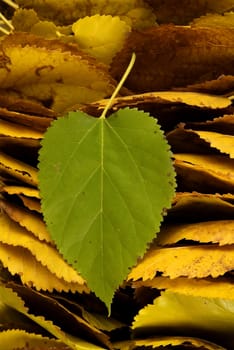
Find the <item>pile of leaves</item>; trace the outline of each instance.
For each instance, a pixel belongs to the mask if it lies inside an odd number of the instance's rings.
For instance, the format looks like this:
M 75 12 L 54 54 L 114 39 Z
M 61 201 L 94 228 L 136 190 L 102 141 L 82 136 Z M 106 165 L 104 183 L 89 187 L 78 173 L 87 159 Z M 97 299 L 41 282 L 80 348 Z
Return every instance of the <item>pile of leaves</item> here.
M 17 1 L 10 7 L 1 2 L 3 33 L 0 42 L 0 146 L 0 208 L 0 318 L 0 344 L 5 349 L 156 349 L 233 349 L 234 305 L 234 159 L 234 111 L 233 107 L 234 83 L 234 26 L 234 1 L 198 1 L 195 6 L 193 1 L 168 1 L 114 0 L 104 1 L 67 0 L 60 4 L 54 1 Z M 141 246 L 138 261 L 122 268 L 124 252 L 131 252 L 139 238 L 129 237 L 130 225 L 121 241 L 116 231 L 118 253 L 110 251 L 110 268 L 107 259 L 103 262 L 115 280 L 120 270 L 132 268 L 117 288 L 111 306 L 111 312 L 90 286 L 89 280 L 79 273 L 79 261 L 70 266 L 62 255 L 64 242 L 69 242 L 70 225 L 57 247 L 49 229 L 55 223 L 59 232 L 61 213 L 50 218 L 41 194 L 47 185 L 47 193 L 61 172 L 59 158 L 72 159 L 70 145 L 75 143 L 73 129 L 78 125 L 75 120 L 89 114 L 89 122 L 98 125 L 102 122 L 100 118 L 134 51 L 136 62 L 124 86 L 108 110 L 105 123 L 119 132 L 120 114 L 124 114 L 133 145 L 144 145 L 145 156 L 138 159 L 146 169 L 147 181 L 153 179 L 161 184 L 162 191 L 156 194 L 152 189 L 152 201 L 158 209 L 157 223 L 147 246 Z M 72 208 L 70 202 L 75 190 L 68 197 L 64 178 L 59 187 L 53 206 L 69 215 Z M 143 125 L 138 113 L 154 124 L 155 135 L 160 138 L 157 149 L 151 149 L 151 142 L 142 136 Z M 132 186 L 131 178 L 125 176 L 120 184 L 132 189 L 133 195 L 125 209 L 131 211 L 139 189 Z M 53 170 L 49 166 L 47 179 L 41 173 L 44 164 L 41 147 L 46 147 L 43 153 L 55 159 Z M 108 215 L 124 223 L 125 213 L 119 214 L 114 202 L 108 208 Z M 83 261 L 94 267 L 95 256 L 81 246 Z M 60 124 L 60 138 L 56 133 L 52 144 L 47 137 Z M 140 231 L 136 235 L 145 235 L 141 222 L 144 209 L 138 210 Z M 93 275 L 97 285 L 106 289 L 107 282 L 96 277 L 94 269 Z M 71 172 L 67 175 L 75 182 L 77 169 L 73 160 Z M 78 208 L 84 218 L 92 210 L 91 206 Z M 176 174 L 176 192 L 172 198 L 175 185 L 171 169 L 172 161 Z M 104 145 L 109 150 L 116 149 L 112 138 Z M 92 154 L 97 148 L 97 134 L 93 134 Z M 101 247 L 105 253 L 105 242 L 99 241 L 94 247 Z M 170 145 L 173 160 L 165 166 L 165 160 L 171 158 Z M 166 194 L 170 200 L 160 204 Z M 71 119 L 72 123 L 67 130 L 66 121 Z M 148 202 L 141 196 L 142 207 Z M 75 154 L 85 159 L 86 153 Z M 159 168 L 151 173 L 153 164 Z M 109 154 L 117 156 L 118 150 Z M 122 148 L 121 153 L 118 159 L 124 156 Z

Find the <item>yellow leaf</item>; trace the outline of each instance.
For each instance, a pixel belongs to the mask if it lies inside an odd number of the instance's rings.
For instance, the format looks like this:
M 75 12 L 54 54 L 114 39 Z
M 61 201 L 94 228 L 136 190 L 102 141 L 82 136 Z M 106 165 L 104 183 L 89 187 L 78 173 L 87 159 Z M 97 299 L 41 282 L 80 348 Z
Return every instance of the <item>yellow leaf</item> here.
M 220 277 L 214 279 L 210 278 L 199 279 L 195 278 L 180 277 L 173 279 L 166 277 L 156 277 L 151 280 L 133 282 L 133 286 L 136 288 L 142 287 L 142 286 L 160 289 L 166 289 L 172 292 L 188 295 L 204 297 L 211 298 L 220 298 L 234 300 L 234 285 L 231 279 Z
M 5 214 L 1 212 L 0 219 L 1 227 L 2 227 L 0 239 L 1 242 L 7 244 L 14 246 L 20 246 L 29 250 L 41 264 L 49 269 L 51 273 L 55 274 L 59 278 L 63 278 L 67 282 L 75 282 L 80 284 L 84 284 L 85 282 L 72 267 L 67 264 L 57 250 L 53 247 L 45 242 L 40 241 L 29 232 L 13 221 Z
M 190 122 L 186 123 L 186 126 L 193 129 L 193 128 L 197 128 L 197 130 L 199 126 L 199 130 L 205 130 L 218 132 L 231 135 L 234 134 L 234 114 L 229 114 L 231 115 L 226 115 L 219 117 L 215 118 L 212 120 L 208 120 L 204 122 L 198 122 L 194 123 Z
M 224 153 L 229 154 L 230 158 L 234 158 L 234 136 L 230 135 L 227 135 L 215 132 L 207 131 L 201 131 L 193 130 L 193 132 L 197 134 L 200 138 L 205 140 L 206 142 L 210 143 L 211 147 L 215 148 Z
M 234 220 L 221 220 L 217 221 L 212 221 L 192 223 L 182 224 L 167 224 L 162 226 L 156 240 L 157 244 L 162 246 L 174 244 L 182 240 L 190 240 L 203 243 L 218 243 L 220 246 L 230 244 L 234 244 Z
M 209 191 L 216 192 L 233 192 L 234 188 L 234 175 L 233 171 L 234 167 L 234 160 L 228 158 L 224 156 L 216 155 L 208 155 L 194 154 L 181 153 L 177 154 L 174 154 L 175 161 L 174 165 L 177 173 L 178 179 L 180 179 L 179 186 L 183 181 L 183 190 L 194 190 L 209 193 Z
M 22 330 L 18 329 L 10 330 L 0 332 L 0 342 L 3 349 L 5 350 L 24 349 L 29 348 L 32 350 L 38 350 L 36 349 L 45 350 L 53 348 L 59 350 L 67 350 L 71 349 L 61 342 L 57 340 L 48 338 L 49 337 L 44 337 L 38 334 L 28 333 Z
M 233 219 L 234 215 L 234 194 L 204 194 L 196 192 L 177 192 L 172 204 L 172 208 L 168 212 L 169 217 L 173 220 L 177 220 L 184 221 L 185 216 L 188 221 L 210 220 L 223 219 Z
M 85 17 L 77 21 L 72 25 L 72 29 L 75 35 L 75 38 L 80 48 L 92 56 L 96 58 L 100 61 L 106 64 L 110 64 L 115 54 L 121 49 L 128 34 L 131 30 L 131 28 L 126 22 L 122 21 L 119 17 L 115 17 L 103 15 L 93 15 L 95 16 Z M 115 38 L 113 41 L 113 37 Z
M 128 280 L 136 280 L 140 279 L 145 280 L 154 278 L 157 272 L 162 273 L 162 276 L 167 276 L 173 279 L 174 278 L 185 276 L 189 278 L 202 278 L 210 276 L 215 278 L 224 275 L 225 273 L 234 269 L 234 256 L 233 252 L 234 246 L 232 245 L 219 247 L 215 245 L 203 245 L 199 246 L 191 246 L 183 247 L 163 248 L 153 247 L 146 253 L 144 257 L 131 271 L 128 277 Z
M 34 139 L 39 140 L 37 139 L 42 139 L 43 135 L 43 133 L 28 127 L 14 123 L 8 122 L 0 119 L 0 131 L 1 135 L 8 136 L 15 138 L 25 138 Z
M 191 25 L 207 27 L 211 26 L 218 27 L 234 27 L 234 12 L 227 12 L 223 14 L 211 13 L 209 13 L 204 16 L 202 16 L 199 18 L 195 18 L 191 24 Z
M 166 336 L 158 336 L 156 337 L 151 337 L 143 339 L 136 339 L 127 341 L 123 341 L 114 343 L 114 348 L 118 350 L 132 350 L 141 348 L 160 349 L 165 346 L 167 349 L 171 349 L 171 346 L 179 347 L 182 349 L 186 349 L 189 345 L 189 349 L 195 348 L 206 350 L 225 350 L 224 348 L 218 345 L 202 339 L 192 337 Z M 166 346 L 170 346 L 169 348 Z
M 2 152 L 0 152 L 0 171 L 1 171 L 10 175 L 28 184 L 33 186 L 37 186 L 38 184 L 37 171 L 38 170 L 33 167 Z
M 38 189 L 24 186 L 8 186 L 6 185 L 1 188 L 2 193 L 3 192 L 5 192 L 9 194 L 10 195 L 14 195 L 14 194 L 18 195 L 22 194 L 29 197 L 34 197 L 38 199 L 40 199 L 39 191 Z
M 17 246 L 11 246 L 7 244 L 0 243 L 0 261 L 2 262 L 3 266 L 7 268 L 12 275 L 16 274 L 20 276 L 21 282 L 29 287 L 33 287 L 38 290 L 42 290 L 51 292 L 54 290 L 61 292 L 63 291 L 67 292 L 70 291 L 74 292 L 77 291 L 81 293 L 84 292 L 89 292 L 89 291 L 86 285 L 78 283 L 68 283 L 63 279 L 58 277 L 49 271 L 47 267 L 44 266 L 39 262 L 36 259 L 30 252 L 30 251 L 25 248 Z
M 33 213 L 29 211 L 24 208 L 17 205 L 4 200 L 0 199 L 0 208 L 2 208 L 13 221 L 17 222 L 21 226 L 25 228 L 32 233 L 36 237 L 40 240 L 43 240 L 49 243 L 53 243 L 48 232 L 45 224 L 41 216 L 35 213 Z
M 195 297 L 167 291 L 161 294 L 161 296 L 155 299 L 153 305 L 148 305 L 143 309 L 140 310 L 133 323 L 132 327 L 136 335 L 144 333 L 154 333 L 158 330 L 168 330 L 176 332 L 177 335 L 188 335 L 194 333 L 202 338 L 202 335 L 206 337 L 209 335 L 214 342 L 217 336 L 219 343 L 226 348 L 227 343 L 233 340 L 234 314 L 234 301 L 218 298 L 209 298 Z M 230 349 L 233 347 L 227 347 Z
M 76 46 L 63 43 L 57 40 L 48 40 L 33 35 L 22 33 L 17 33 L 6 37 L 1 43 L 0 52 L 4 57 L 4 62 L 0 69 L 0 84 L 2 89 L 13 90 L 21 96 L 33 98 L 37 100 L 47 102 L 52 99 L 52 109 L 62 112 L 66 109 L 77 103 L 88 103 L 111 95 L 115 86 L 115 81 L 112 79 L 105 66 L 85 54 Z M 27 56 L 27 62 L 24 60 Z
M 40 200 L 28 197 L 23 195 L 19 195 L 19 197 L 22 201 L 25 207 L 29 209 L 30 210 L 35 211 L 39 213 L 42 213 L 41 208 Z
M 55 118 L 55 116 L 51 115 L 50 117 L 44 116 L 36 115 L 31 112 L 30 114 L 25 114 L 27 113 L 20 112 L 9 110 L 4 107 L 0 107 L 0 114 L 1 118 L 7 121 L 26 126 L 26 127 L 30 127 L 30 129 L 35 129 L 32 131 L 37 137 L 39 133 L 36 133 L 36 130 L 43 131 L 45 131 L 50 124 Z M 17 137 L 19 137 L 18 135 L 17 133 Z

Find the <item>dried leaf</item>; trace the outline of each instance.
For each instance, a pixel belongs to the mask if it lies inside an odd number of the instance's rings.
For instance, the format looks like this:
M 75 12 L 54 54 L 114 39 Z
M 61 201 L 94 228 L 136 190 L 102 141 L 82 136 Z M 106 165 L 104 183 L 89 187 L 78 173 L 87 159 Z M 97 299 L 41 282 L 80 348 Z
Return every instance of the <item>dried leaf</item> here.
M 36 237 L 40 240 L 43 240 L 49 243 L 52 243 L 52 241 L 45 224 L 41 216 L 35 213 L 33 213 L 29 211 L 24 208 L 17 205 L 8 201 L 7 201 L 0 199 L 0 208 L 4 210 L 11 219 L 16 222 L 21 226 L 25 228 L 32 233 Z
M 181 88 L 176 88 L 173 90 L 184 91 L 191 91 L 203 93 L 214 94 L 218 94 L 222 95 L 231 96 L 233 95 L 234 87 L 234 75 L 227 75 L 223 74 L 212 80 L 209 80 L 205 81 L 187 85 L 187 87 Z
M 37 186 L 38 184 L 37 173 L 37 169 L 19 160 L 15 159 L 12 157 L 2 152 L 0 152 L 0 171 L 2 171 L 17 179 L 18 179 L 32 186 Z
M 187 335 L 195 332 L 196 335 L 208 337 L 209 335 L 214 342 L 216 338 L 219 339 L 219 343 L 225 347 L 229 343 L 228 342 L 233 340 L 234 311 L 234 301 L 223 299 L 195 297 L 167 291 L 161 294 L 161 296 L 155 299 L 153 305 L 149 305 L 140 310 L 133 323 L 132 327 L 137 335 L 151 332 L 151 334 L 157 332 L 157 329 L 174 331 L 178 335 Z
M 194 18 L 198 17 L 207 13 L 219 13 L 221 14 L 227 11 L 234 9 L 233 0 L 198 0 L 195 2 L 192 0 L 180 0 L 180 7 L 177 0 L 167 0 L 166 2 L 162 0 L 147 0 L 148 3 L 154 8 L 158 23 L 168 23 L 183 24 L 187 24 Z
M 51 321 L 58 326 L 63 330 L 69 332 L 69 333 L 92 343 L 102 345 L 108 348 L 112 348 L 110 342 L 108 335 L 102 332 L 97 328 L 90 324 L 79 315 L 71 311 L 57 300 L 50 295 L 46 295 L 21 285 L 9 282 L 6 286 L 16 292 L 20 298 L 24 301 L 25 305 L 29 308 L 31 314 L 36 315 L 43 315 L 44 318 Z
M 93 57 L 97 58 L 97 60 L 106 64 L 110 64 L 113 58 L 118 51 L 120 51 L 123 46 L 125 40 L 127 36 L 131 30 L 131 28 L 126 22 L 122 21 L 119 17 L 115 17 L 103 15 L 96 15 L 94 16 L 86 17 L 79 20 L 72 24 L 72 29 L 75 35 L 75 39 L 79 45 L 80 48 Z M 112 40 L 114 36 L 115 40 Z
M 84 284 L 84 280 L 79 276 L 75 270 L 66 263 L 56 249 L 50 245 L 38 240 L 38 239 L 29 232 L 13 221 L 5 214 L 1 212 L 0 219 L 2 230 L 0 240 L 3 243 L 8 244 L 14 246 L 20 246 L 28 249 L 43 266 L 45 266 L 54 274 L 59 278 L 63 278 L 67 282 L 75 282 L 80 284 Z
M 111 69 L 111 75 L 119 81 L 130 59 L 132 52 L 136 53 L 136 62 L 126 82 L 126 87 L 136 92 L 144 92 L 170 89 L 174 87 L 180 87 L 215 79 L 223 74 L 234 75 L 234 68 L 233 63 L 234 55 L 233 42 L 234 28 L 213 28 L 165 25 L 157 27 L 153 27 L 141 32 L 132 32 L 128 37 L 123 48 L 115 57 L 112 62 Z
M 151 337 L 143 339 L 136 339 L 127 341 L 123 341 L 114 343 L 114 348 L 120 350 L 131 350 L 144 348 L 155 349 L 160 349 L 164 348 L 170 350 L 175 346 L 175 349 L 187 349 L 189 346 L 189 349 L 196 349 L 196 348 L 204 350 L 224 350 L 226 349 L 218 345 L 202 339 L 189 337 L 169 336 L 158 336 L 156 337 Z
M 28 34 L 18 33 L 6 37 L 1 43 L 0 52 L 2 57 L 3 63 L 0 69 L 0 83 L 2 89 L 13 89 L 21 95 L 39 100 L 45 102 L 51 100 L 53 109 L 61 112 L 70 107 L 76 103 L 86 103 L 103 98 L 110 95 L 114 89 L 115 83 L 107 71 L 106 67 L 100 63 L 86 55 L 74 45 L 70 45 L 54 40 L 48 40 Z M 28 56 L 27 63 L 25 65 L 25 56 Z
M 136 280 L 141 279 L 145 280 L 154 278 L 157 272 L 162 273 L 162 276 L 168 276 L 173 279 L 179 277 L 186 276 L 189 278 L 202 278 L 210 276 L 215 278 L 223 275 L 234 268 L 234 262 L 233 245 L 226 246 L 206 245 L 202 245 L 200 246 L 189 246 L 183 247 L 163 248 L 153 247 L 147 252 L 142 260 L 133 268 L 128 277 L 128 280 Z
M 202 155 L 196 154 L 179 153 L 175 154 L 174 153 L 175 163 L 174 163 L 177 174 L 179 192 L 182 185 L 183 190 L 187 191 L 192 191 L 194 190 L 207 193 L 211 192 L 212 193 L 217 192 L 226 193 L 234 191 L 234 176 L 233 172 L 234 166 L 234 161 L 224 156 L 216 155 Z
M 206 142 L 210 143 L 211 147 L 218 149 L 220 152 L 228 154 L 230 158 L 234 158 L 234 136 L 230 135 L 227 135 L 209 131 L 201 131 L 193 130 L 193 132 L 197 134 L 200 138 L 205 140 Z
M 117 0 L 102 0 L 97 2 L 94 0 L 68 0 L 64 3 L 59 4 L 51 0 L 41 1 L 30 0 L 26 4 L 24 0 L 16 0 L 17 4 L 24 8 L 32 8 L 36 11 L 40 18 L 49 19 L 60 25 L 73 23 L 78 19 L 87 16 L 91 16 L 96 14 L 118 16 L 135 28 L 141 28 L 147 26 L 155 25 L 155 16 L 150 7 L 142 0 L 129 0 L 125 1 Z
M 191 24 L 192 25 L 203 27 L 211 27 L 209 26 L 218 27 L 234 27 L 234 12 L 227 12 L 223 14 L 211 13 L 209 13 L 204 16 L 199 17 L 194 19 Z
M 196 123 L 190 122 L 186 123 L 186 128 L 195 128 L 198 130 L 205 130 L 223 133 L 226 134 L 234 135 L 234 114 L 229 114 L 231 115 L 226 115 L 219 117 L 215 118 L 212 120 L 208 120 L 204 122 L 194 122 Z
M 38 189 L 24 186 L 3 186 L 1 189 L 2 192 L 5 192 L 10 195 L 19 195 L 21 194 L 28 197 L 34 197 L 38 199 L 40 199 L 39 191 Z
M 180 221 L 184 222 L 185 217 L 187 221 L 212 220 L 233 219 L 234 215 L 234 194 L 204 194 L 196 192 L 182 192 L 184 193 L 177 192 L 172 204 L 172 208 L 169 210 L 168 215 L 171 221 Z
M 5 136 L 9 136 L 15 138 L 26 138 L 39 140 L 42 139 L 43 135 L 43 133 L 28 127 L 14 123 L 3 120 L 0 119 L 0 134 Z
M 81 293 L 84 292 L 89 292 L 88 288 L 84 284 L 74 283 L 69 283 L 64 280 L 57 277 L 38 261 L 35 258 L 27 249 L 20 247 L 16 247 L 1 243 L 0 244 L 0 261 L 2 262 L 3 266 L 7 268 L 12 275 L 16 274 L 20 276 L 22 283 L 29 287 L 35 288 L 38 290 L 42 290 L 51 292 L 55 290 L 59 292 L 65 291 L 66 292 L 70 291 L 75 292 L 77 291 Z
M 29 209 L 30 210 L 37 211 L 35 212 L 41 213 L 41 207 L 40 200 L 32 198 L 30 198 L 26 196 L 22 195 L 19 195 L 19 197 L 22 201 L 25 207 Z
M 8 121 L 27 126 L 36 130 L 43 131 L 47 130 L 46 129 L 54 119 L 54 118 L 51 117 L 41 116 L 30 114 L 30 115 L 25 113 L 7 110 L 6 108 L 2 107 L 0 107 L 0 118 L 1 118 Z
M 221 246 L 223 245 L 234 244 L 234 220 L 220 220 L 218 221 L 214 221 L 200 222 L 189 224 L 176 224 L 166 225 L 162 226 L 160 232 L 157 237 L 156 241 L 158 245 L 162 246 L 174 244 L 182 240 L 190 240 L 203 243 L 217 243 Z
M 46 330 L 56 338 L 62 342 L 67 345 L 72 349 L 76 350 L 78 349 L 85 350 L 92 349 L 90 350 L 103 349 L 99 347 L 73 336 L 67 334 L 56 325 L 50 320 L 46 320 L 41 314 L 36 316 L 29 312 L 28 308 L 25 305 L 22 299 L 18 295 L 17 293 L 13 292 L 13 290 L 2 285 L 0 287 L 0 297 L 3 302 L 7 305 L 16 310 L 30 319 L 39 325 Z
M 166 289 L 172 292 L 188 295 L 201 297 L 214 298 L 220 298 L 234 300 L 234 285 L 232 279 L 222 278 L 217 278 L 213 279 L 209 278 L 203 279 L 180 277 L 173 279 L 166 277 L 156 277 L 151 280 L 133 282 L 133 286 L 136 288 L 142 287 L 142 286 L 160 289 Z
M 23 330 L 16 329 L 10 330 L 0 332 L 0 342 L 2 347 L 6 350 L 25 349 L 27 348 L 31 350 L 48 350 L 52 349 L 63 350 L 71 350 L 71 348 L 61 342 L 57 340 L 51 339 L 47 337 L 44 337 L 38 334 L 28 333 Z

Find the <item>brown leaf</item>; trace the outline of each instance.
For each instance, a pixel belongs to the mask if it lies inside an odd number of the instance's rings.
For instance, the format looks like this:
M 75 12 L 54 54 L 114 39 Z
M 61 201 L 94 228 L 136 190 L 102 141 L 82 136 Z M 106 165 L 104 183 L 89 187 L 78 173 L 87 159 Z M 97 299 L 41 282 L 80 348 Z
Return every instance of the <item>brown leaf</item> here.
M 234 215 L 234 194 L 204 194 L 196 192 L 177 192 L 175 197 L 172 203 L 172 207 L 168 212 L 168 218 L 173 222 L 177 221 L 184 222 L 185 218 L 189 221 L 210 220 L 233 219 Z
M 186 191 L 192 191 L 194 190 L 207 193 L 221 192 L 222 193 L 234 192 L 234 176 L 233 172 L 234 166 L 234 161 L 224 156 L 216 155 L 203 155 L 195 154 L 179 153 L 174 155 L 175 161 L 174 163 L 177 174 L 179 192 L 181 187 Z
M 136 280 L 140 279 L 145 280 L 154 278 L 157 272 L 162 273 L 162 276 L 169 277 L 173 279 L 179 277 L 186 276 L 189 278 L 202 278 L 210 276 L 215 278 L 224 275 L 225 273 L 234 269 L 234 256 L 233 252 L 234 246 L 232 245 L 219 247 L 214 245 L 205 245 L 203 246 L 197 246 L 165 248 L 152 247 L 145 255 L 143 259 L 133 268 L 128 277 L 128 280 Z
M 226 134 L 234 135 L 234 114 L 229 114 L 231 115 L 226 115 L 219 117 L 215 118 L 212 120 L 208 120 L 204 122 L 194 122 L 196 123 L 190 122 L 186 123 L 186 127 L 191 128 L 195 128 L 198 130 L 206 130 L 223 133 Z
M 132 32 L 127 39 L 124 47 L 115 57 L 112 62 L 111 72 L 114 78 L 118 80 L 120 79 L 130 59 L 132 52 L 136 52 L 136 62 L 126 82 L 126 87 L 136 92 L 143 92 L 170 89 L 174 87 L 186 86 L 189 84 L 200 83 L 209 80 L 217 79 L 221 74 L 234 75 L 234 68 L 233 64 L 234 54 L 233 44 L 234 28 L 218 28 L 188 27 L 168 25 L 163 25 L 158 27 L 153 27 L 141 32 Z
M 39 131 L 25 126 L 10 122 L 0 119 L 0 134 L 4 136 L 8 136 L 14 138 L 19 138 L 34 139 L 38 140 L 42 139 L 43 135 L 43 133 Z
M 147 0 L 148 3 L 154 8 L 158 23 L 168 23 L 183 24 L 187 24 L 194 18 L 198 17 L 207 13 L 222 13 L 234 9 L 233 0 L 222 0 L 224 1 L 216 0 L 198 0 L 195 2 L 192 0 L 180 0 L 180 7 L 177 0 L 169 0 L 165 1 L 161 0 Z

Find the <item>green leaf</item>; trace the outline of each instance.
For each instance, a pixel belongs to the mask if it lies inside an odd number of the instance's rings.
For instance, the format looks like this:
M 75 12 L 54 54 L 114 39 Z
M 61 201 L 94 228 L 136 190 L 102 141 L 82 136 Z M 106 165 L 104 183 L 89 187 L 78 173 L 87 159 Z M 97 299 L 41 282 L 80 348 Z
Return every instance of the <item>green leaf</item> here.
M 39 158 L 39 184 L 42 200 L 42 210 L 50 233 L 58 248 L 66 260 L 74 266 L 86 280 L 91 290 L 110 307 L 114 292 L 127 275 L 129 270 L 136 262 L 138 257 L 142 256 L 147 248 L 147 243 L 152 241 L 159 229 L 165 209 L 169 208 L 175 189 L 175 173 L 172 165 L 171 154 L 163 133 L 155 120 L 146 113 L 133 109 L 125 108 L 111 115 L 108 119 L 102 118 L 97 119 L 81 112 L 72 112 L 66 117 L 58 119 L 47 131 L 43 140 Z

